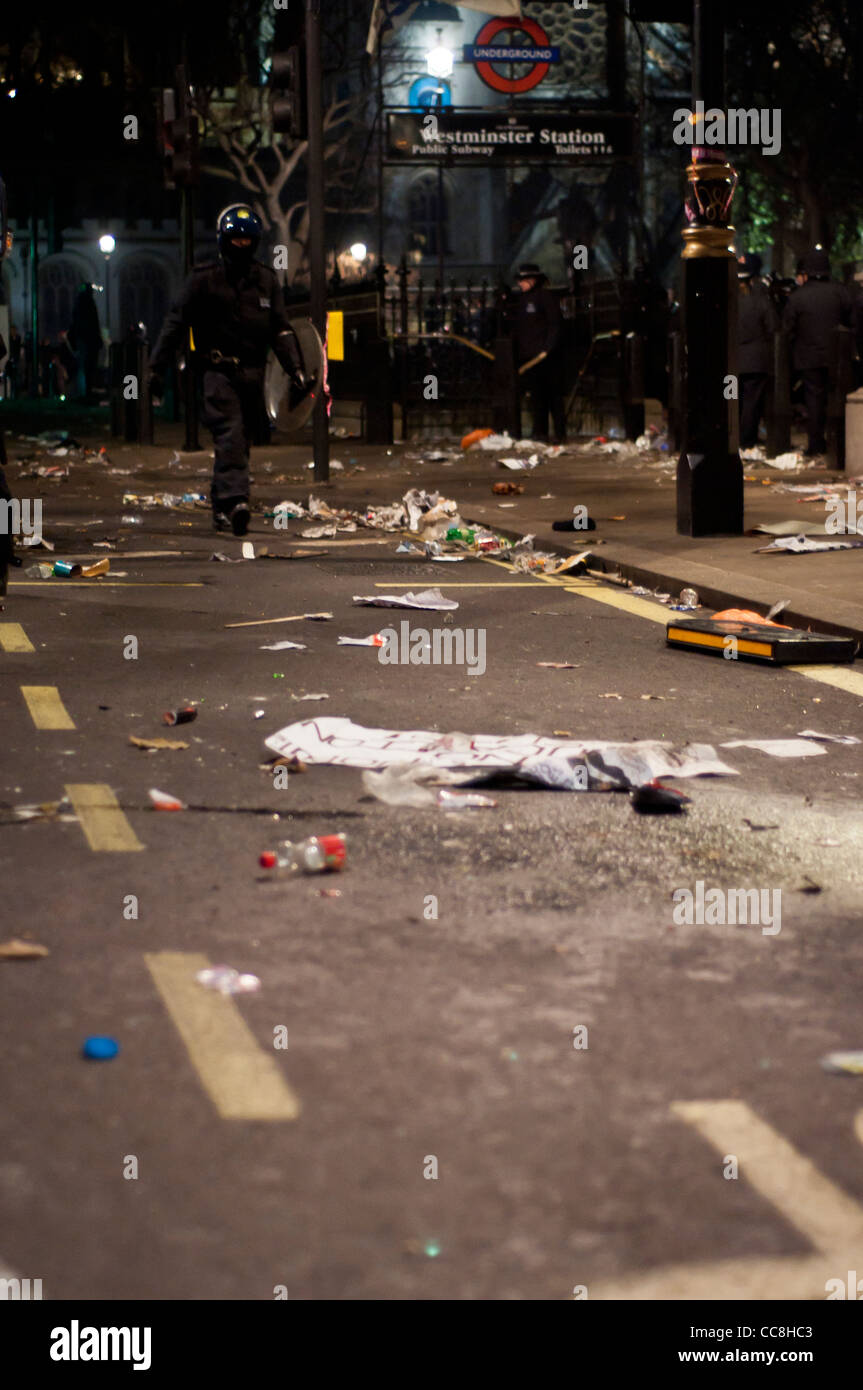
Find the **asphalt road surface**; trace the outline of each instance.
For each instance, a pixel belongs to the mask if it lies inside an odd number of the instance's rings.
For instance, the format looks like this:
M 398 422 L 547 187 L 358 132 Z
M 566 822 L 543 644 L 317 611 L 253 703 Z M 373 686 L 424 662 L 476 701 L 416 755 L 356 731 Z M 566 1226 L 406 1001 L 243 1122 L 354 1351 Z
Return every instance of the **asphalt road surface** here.
M 213 549 L 239 556 L 239 541 L 210 535 L 206 513 L 149 512 L 111 557 L 116 579 L 37 582 L 13 574 L 0 654 L 0 725 L 3 735 L 0 841 L 4 939 L 26 937 L 50 949 L 42 959 L 1 962 L 5 1137 L 0 1162 L 0 1271 L 43 1280 L 44 1298 L 107 1299 L 565 1300 L 575 1297 L 825 1298 L 825 1281 L 853 1269 L 863 1230 L 863 1094 L 859 1078 L 825 1072 L 823 1054 L 863 1046 L 860 1012 L 863 745 L 830 744 L 818 757 L 781 759 L 724 741 L 791 737 L 805 729 L 860 736 L 863 678 L 852 674 L 845 688 L 796 673 L 666 649 L 659 605 L 617 606 L 619 590 L 554 583 L 477 560 L 440 566 L 395 555 L 396 537 L 318 543 L 326 555 L 298 557 L 295 542 L 256 517 L 249 539 L 295 559 L 214 564 Z M 312 766 L 277 788 L 262 739 L 289 723 L 323 714 L 384 728 L 710 743 L 739 775 L 685 781 L 693 803 L 684 816 L 640 817 L 625 794 L 499 790 L 494 810 L 396 809 L 366 796 L 358 769 Z M 337 646 L 337 635 L 366 636 L 401 616 L 353 606 L 352 595 L 435 584 L 460 603 L 452 623 L 485 633 L 487 669 L 380 663 L 376 650 Z M 674 922 L 674 890 L 709 888 L 779 891 L 782 928 Z M 342 874 L 268 881 L 257 856 L 280 837 L 346 831 L 349 863 Z M 207 962 L 258 974 L 261 991 L 223 999 L 193 980 Z M 58 801 L 71 786 L 78 819 L 18 819 L 13 806 Z M 334 621 L 226 629 L 226 623 L 322 610 Z M 82 1041 L 107 1034 L 121 1045 L 113 1061 L 84 1061 Z M 197 721 L 167 730 L 160 715 L 189 701 L 199 705 Z M 186 750 L 142 752 L 128 736 L 182 738 Z M 189 808 L 172 814 L 149 808 L 150 787 L 174 794 Z M 174 557 L 129 559 L 132 550 L 182 550 Z M 118 518 L 102 513 L 95 534 L 118 534 Z M 442 626 L 439 616 L 414 614 L 412 626 Z M 261 650 L 289 638 L 308 650 Z

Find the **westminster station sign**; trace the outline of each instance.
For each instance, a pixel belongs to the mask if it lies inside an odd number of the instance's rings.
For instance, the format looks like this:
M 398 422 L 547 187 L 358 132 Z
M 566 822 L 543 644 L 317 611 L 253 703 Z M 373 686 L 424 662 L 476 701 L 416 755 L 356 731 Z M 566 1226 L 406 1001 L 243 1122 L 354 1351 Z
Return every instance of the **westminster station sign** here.
M 481 166 L 535 162 L 578 164 L 633 158 L 634 149 L 634 119 L 628 114 L 556 110 L 521 112 L 491 109 L 416 111 L 390 109 L 387 113 L 387 163 L 429 164 L 442 160 L 449 165 Z

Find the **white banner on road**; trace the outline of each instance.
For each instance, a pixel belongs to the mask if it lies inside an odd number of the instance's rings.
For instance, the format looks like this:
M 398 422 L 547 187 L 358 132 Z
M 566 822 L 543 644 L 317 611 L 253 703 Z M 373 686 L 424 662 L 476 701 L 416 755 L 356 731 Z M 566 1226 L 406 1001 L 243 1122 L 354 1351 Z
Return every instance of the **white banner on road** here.
M 547 785 L 562 785 L 559 775 L 566 765 L 588 764 L 592 784 L 638 785 L 653 778 L 671 776 L 736 775 L 736 770 L 723 763 L 709 745 L 676 746 L 654 741 L 619 743 L 604 741 L 580 741 L 530 734 L 511 736 L 444 734 L 418 730 L 398 731 L 367 728 L 340 717 L 325 717 L 291 724 L 266 739 L 266 746 L 282 757 L 296 757 L 305 762 L 374 769 L 394 764 L 415 761 L 442 769 L 471 768 L 478 772 L 502 770 L 533 777 Z

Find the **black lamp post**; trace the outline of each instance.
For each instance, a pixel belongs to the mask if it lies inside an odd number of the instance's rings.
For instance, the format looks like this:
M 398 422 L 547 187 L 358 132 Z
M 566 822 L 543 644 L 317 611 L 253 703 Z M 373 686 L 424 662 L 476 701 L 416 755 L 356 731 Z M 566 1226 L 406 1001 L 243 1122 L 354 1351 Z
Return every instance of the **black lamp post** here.
M 736 263 L 731 243 L 734 230 L 729 221 L 737 175 L 723 152 L 694 145 L 687 173 L 686 226 L 683 232 L 681 313 L 683 333 L 683 444 L 677 471 L 677 529 L 680 534 L 698 536 L 743 533 L 743 482 L 739 448 L 737 389 L 737 294 Z M 693 109 L 724 108 L 724 20 L 722 8 L 712 0 L 694 0 Z

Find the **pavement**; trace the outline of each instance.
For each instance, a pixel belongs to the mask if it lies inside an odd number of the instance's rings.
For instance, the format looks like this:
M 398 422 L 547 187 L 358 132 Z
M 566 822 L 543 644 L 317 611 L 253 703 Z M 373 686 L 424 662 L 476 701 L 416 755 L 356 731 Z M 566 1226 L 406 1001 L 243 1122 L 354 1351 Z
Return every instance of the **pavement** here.
M 206 511 L 143 509 L 141 525 L 124 527 L 122 493 L 205 487 L 206 453 L 173 464 L 168 441 L 140 451 L 107 440 L 109 462 L 73 464 L 68 482 L 37 481 L 56 555 L 111 556 L 111 574 L 100 580 L 34 580 L 14 571 L 0 627 L 0 875 L 4 884 L 3 939 L 22 936 L 49 949 L 39 960 L 1 961 L 5 1141 L 0 1166 L 0 1265 L 5 1277 L 42 1278 L 45 1299 L 334 1299 L 339 1300 L 824 1299 L 828 1282 L 858 1268 L 863 1231 L 863 1113 L 858 1078 L 823 1071 L 823 1054 L 859 1046 L 862 744 L 827 744 L 817 756 L 780 758 L 726 741 L 791 737 L 806 729 L 859 738 L 863 679 L 855 668 L 773 670 L 665 647 L 666 607 L 594 579 L 518 575 L 482 558 L 442 566 L 395 553 L 397 537 L 366 533 L 306 543 L 255 512 L 249 539 L 283 559 L 213 563 L 214 549 L 239 558 L 238 541 L 211 533 Z M 712 743 L 736 775 L 684 781 L 692 805 L 683 817 L 638 817 L 626 796 L 500 789 L 496 808 L 468 813 L 390 807 L 365 795 L 358 770 L 312 765 L 280 785 L 265 761 L 264 736 L 325 713 L 372 727 Z M 503 517 L 511 530 L 565 514 L 584 497 L 611 554 L 619 496 L 599 490 L 599 474 L 620 464 L 578 454 L 541 465 L 512 509 L 499 509 L 490 484 L 507 474 L 474 455 L 447 468 L 337 440 L 332 451 L 346 466 L 321 493 L 331 505 L 398 499 L 407 486 L 439 487 L 470 516 Z M 454 621 L 487 634 L 488 669 L 382 664 L 373 650 L 336 646 L 336 635 L 365 636 L 398 615 L 352 605 L 353 594 L 435 585 L 461 604 Z M 672 893 L 698 885 L 781 894 L 781 929 L 674 920 Z M 271 882 L 258 867 L 258 854 L 280 837 L 346 831 L 349 863 L 342 875 Z M 255 451 L 256 499 L 262 503 L 307 495 L 306 448 Z M 260 976 L 260 992 L 223 999 L 194 982 L 196 969 L 222 961 Z M 116 1037 L 121 1053 L 111 1062 L 84 1062 L 80 1044 L 90 1033 Z M 57 802 L 67 789 L 74 818 L 19 819 L 16 805 Z M 323 610 L 335 620 L 229 629 L 226 625 Z M 735 543 L 742 562 L 796 569 L 810 557 L 753 557 L 750 538 Z M 674 494 L 666 480 L 642 487 L 646 517 Z M 196 721 L 168 730 L 160 713 L 193 700 Z M 143 752 L 129 736 L 177 738 L 187 749 Z M 147 791 L 173 792 L 187 810 L 155 813 Z M 9 477 L 18 496 L 36 483 L 13 461 Z M 858 554 L 816 557 L 825 575 Z M 307 651 L 262 650 L 287 635 Z M 11 439 L 11 458 L 33 447 Z

